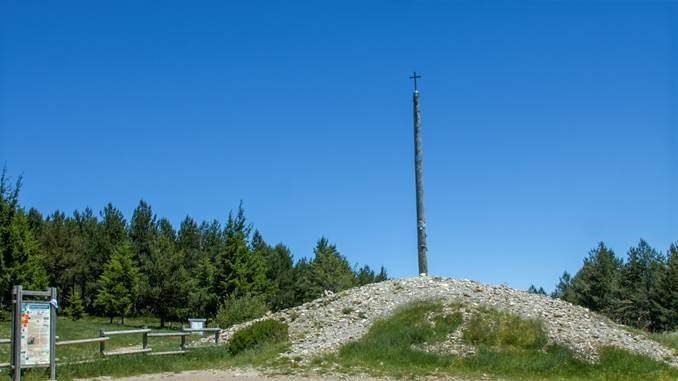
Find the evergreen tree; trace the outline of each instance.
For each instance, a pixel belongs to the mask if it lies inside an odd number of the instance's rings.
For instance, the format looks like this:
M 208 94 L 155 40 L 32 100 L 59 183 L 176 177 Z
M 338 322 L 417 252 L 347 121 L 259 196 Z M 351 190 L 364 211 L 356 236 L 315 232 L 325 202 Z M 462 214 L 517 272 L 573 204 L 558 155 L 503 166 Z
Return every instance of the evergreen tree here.
M 157 226 L 156 217 L 153 213 L 150 205 L 141 199 L 133 214 L 130 223 L 129 237 L 134 251 L 134 255 L 139 265 L 148 259 L 151 255 L 152 246 L 157 236 Z
M 78 244 L 81 255 L 75 265 L 74 277 L 76 283 L 82 291 L 82 297 L 86 311 L 94 312 L 94 305 L 95 299 L 98 289 L 98 281 L 109 258 L 110 254 L 108 250 L 109 244 L 103 233 L 103 227 L 91 209 L 87 208 L 82 212 L 75 211 L 73 217 L 73 221 L 79 240 Z
M 214 316 L 217 310 L 218 302 L 217 293 L 212 289 L 215 283 L 215 279 L 214 275 L 215 271 L 214 265 L 207 256 L 202 255 L 193 272 L 194 288 L 189 291 L 189 311 L 197 316 L 206 317 Z
M 315 256 L 311 263 L 303 260 L 298 263 L 296 271 L 295 298 L 297 303 L 303 303 L 314 299 L 320 297 L 325 290 L 336 292 L 351 288 L 357 284 L 354 274 L 346 258 L 340 254 L 335 245 L 329 243 L 327 239 L 323 237 L 317 242 L 314 252 Z
M 619 274 L 621 267 L 621 262 L 615 255 L 613 251 L 607 248 L 603 242 L 600 242 L 597 248 L 591 250 L 582 267 L 572 280 L 572 290 L 574 302 L 595 311 L 609 311 L 612 306 L 618 289 L 619 279 Z
M 355 275 L 356 281 L 358 286 L 362 286 L 370 283 L 374 283 L 376 277 L 375 273 L 368 265 L 364 265 L 364 266 L 356 270 L 355 271 Z
M 270 304 L 272 309 L 277 311 L 294 305 L 294 284 L 293 273 L 294 269 L 292 256 L 288 248 L 281 244 L 272 247 L 265 242 L 259 232 L 255 231 L 252 240 L 252 250 L 254 255 L 262 259 L 265 264 L 266 270 L 266 277 L 271 284 Z
M 201 232 L 196 222 L 192 218 L 187 216 L 181 223 L 178 233 L 177 244 L 177 249 L 183 251 L 185 254 L 186 262 L 185 266 L 189 269 L 194 269 L 200 260 L 201 254 Z
M 11 186 L 6 175 L 6 169 L 3 169 L 0 179 L 0 308 L 5 307 L 9 304 L 11 290 L 14 285 L 22 285 L 26 288 L 37 289 L 45 289 L 47 285 L 47 277 L 39 250 L 39 245 L 30 228 L 28 219 L 24 211 L 19 205 L 19 194 L 21 186 L 21 178 L 16 182 L 15 186 Z
M 648 328 L 652 325 L 651 314 L 651 290 L 655 288 L 658 282 L 663 260 L 660 254 L 642 239 L 637 246 L 630 249 L 628 253 L 628 258 L 621 272 L 621 285 L 615 305 L 613 317 L 622 323 L 640 328 Z
M 535 285 L 531 285 L 528 289 L 527 292 L 533 294 L 542 295 L 546 296 L 547 294 L 543 287 L 539 287 L 538 290 Z
M 100 279 L 101 286 L 97 294 L 96 303 L 110 319 L 112 324 L 114 316 L 121 316 L 121 324 L 124 324 L 124 318 L 132 311 L 138 290 L 139 286 L 139 276 L 138 269 L 132 258 L 132 250 L 128 242 L 122 242 L 113 252 Z
M 189 295 L 189 303 L 190 311 L 198 316 L 211 317 L 215 315 L 217 311 L 219 299 L 216 289 L 217 282 L 215 277 L 216 271 L 215 263 L 217 257 L 222 250 L 225 244 L 222 230 L 218 221 L 215 220 L 210 223 L 205 222 L 201 223 L 199 230 L 200 234 L 200 251 L 198 255 L 197 262 L 192 271 L 193 277 L 196 281 L 194 286 Z
M 42 214 L 38 210 L 34 208 L 30 208 L 30 209 L 27 215 L 27 219 L 29 227 L 34 237 L 40 237 L 44 221 Z
M 45 265 L 49 278 L 49 285 L 57 287 L 60 304 L 64 304 L 67 295 L 67 291 L 72 289 L 75 283 L 76 273 L 78 269 L 78 264 L 82 259 L 80 240 L 77 229 L 74 222 L 66 217 L 64 213 L 60 211 L 56 211 L 44 222 L 41 230 L 40 241 Z
M 554 298 L 558 298 L 573 303 L 575 302 L 575 298 L 572 291 L 572 277 L 566 270 L 561 276 L 557 285 L 556 286 L 554 292 L 550 295 Z
M 371 283 L 377 283 L 388 279 L 387 273 L 384 267 L 382 266 L 379 273 L 377 275 L 368 265 L 364 265 L 364 266 L 355 270 L 355 278 L 358 286 L 362 286 Z
M 376 275 L 375 279 L 375 283 L 376 283 L 388 280 L 389 279 L 388 276 L 387 272 L 384 266 L 381 266 L 380 268 L 380 272 Z
M 263 295 L 265 300 L 271 292 L 271 285 L 266 276 L 266 264 L 263 258 L 253 254 L 248 244 L 248 240 L 251 230 L 251 226 L 247 224 L 242 205 L 240 205 L 237 216 L 233 217 L 230 213 L 224 233 L 225 239 L 225 245 L 223 251 L 217 256 L 215 274 L 215 289 L 220 300 L 230 296 Z
M 651 329 L 658 331 L 672 331 L 678 329 L 678 242 L 671 245 L 668 251 L 667 262 L 662 268 L 658 276 L 658 280 L 654 285 L 650 294 L 650 299 Z
M 72 320 L 76 321 L 82 318 L 85 311 L 83 301 L 80 292 L 73 289 L 70 295 L 69 305 L 66 310 L 67 315 L 71 316 Z
M 142 282 L 144 299 L 148 304 L 150 311 L 160 318 L 160 327 L 164 328 L 167 318 L 182 319 L 187 319 L 189 292 L 192 286 L 190 274 L 184 266 L 185 260 L 183 251 L 176 248 L 176 235 L 168 219 L 160 219 L 159 224 L 159 233 L 155 239 L 148 255 L 143 261 L 144 282 Z

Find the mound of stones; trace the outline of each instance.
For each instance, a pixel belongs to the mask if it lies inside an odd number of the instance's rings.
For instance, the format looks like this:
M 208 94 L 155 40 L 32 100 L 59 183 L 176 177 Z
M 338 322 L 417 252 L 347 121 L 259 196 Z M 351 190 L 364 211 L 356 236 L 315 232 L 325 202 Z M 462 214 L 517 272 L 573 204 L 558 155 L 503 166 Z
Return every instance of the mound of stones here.
M 632 332 L 604 317 L 585 308 L 556 299 L 512 289 L 504 285 L 498 286 L 485 285 L 474 281 L 435 277 L 420 276 L 412 278 L 391 280 L 347 290 L 336 294 L 326 291 L 323 297 L 297 307 L 269 314 L 262 318 L 234 326 L 221 332 L 222 342 L 227 342 L 235 332 L 259 320 L 266 319 L 275 319 L 288 324 L 291 346 L 286 356 L 303 359 L 334 351 L 347 342 L 358 339 L 365 334 L 374 322 L 387 317 L 400 307 L 416 301 L 433 300 L 448 304 L 463 304 L 468 309 L 488 307 L 514 314 L 527 319 L 534 319 L 542 321 L 550 342 L 569 347 L 579 358 L 594 362 L 598 357 L 598 348 L 610 346 L 641 354 L 678 367 L 678 358 L 672 350 L 640 334 Z

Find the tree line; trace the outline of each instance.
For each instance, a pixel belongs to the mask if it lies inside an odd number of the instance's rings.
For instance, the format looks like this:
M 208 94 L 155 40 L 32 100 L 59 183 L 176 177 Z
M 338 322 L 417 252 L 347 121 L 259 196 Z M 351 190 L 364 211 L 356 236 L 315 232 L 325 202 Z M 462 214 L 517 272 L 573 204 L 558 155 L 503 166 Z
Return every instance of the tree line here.
M 651 331 L 668 331 L 678 329 L 678 243 L 671 244 L 666 253 L 654 249 L 646 241 L 641 239 L 638 244 L 627 251 L 625 261 L 620 258 L 601 241 L 596 248 L 592 249 L 584 260 L 582 267 L 573 276 L 567 272 L 563 273 L 551 296 L 582 306 L 603 314 L 620 323 Z M 544 289 L 531 286 L 528 291 L 546 295 Z
M 36 208 L 25 209 L 19 203 L 21 179 L 11 184 L 4 169 L 0 181 L 0 310 L 9 308 L 12 285 L 21 284 L 26 288 L 43 289 L 50 285 L 58 288 L 59 307 L 76 318 L 85 313 L 113 318 L 144 314 L 158 316 L 162 327 L 168 321 L 183 321 L 189 317 L 217 318 L 222 323 L 232 324 L 274 310 L 292 307 L 317 298 L 326 290 L 336 292 L 352 287 L 388 279 L 383 266 L 378 273 L 368 266 L 351 266 L 347 259 L 324 237 L 318 240 L 311 259 L 302 258 L 295 263 L 290 249 L 281 243 L 271 246 L 247 220 L 241 203 L 236 213 L 229 213 L 224 225 L 217 220 L 198 222 L 187 216 L 176 230 L 167 218 L 157 218 L 148 202 L 140 201 L 128 222 L 120 211 L 110 203 L 97 215 L 89 208 L 68 215 L 58 210 L 44 217 Z

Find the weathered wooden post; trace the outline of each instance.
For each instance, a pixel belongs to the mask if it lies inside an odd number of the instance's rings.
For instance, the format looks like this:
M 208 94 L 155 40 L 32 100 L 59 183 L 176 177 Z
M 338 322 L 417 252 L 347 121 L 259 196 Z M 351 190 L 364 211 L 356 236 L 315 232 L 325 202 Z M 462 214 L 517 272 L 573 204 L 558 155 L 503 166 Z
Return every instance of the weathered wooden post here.
M 21 312 L 21 305 L 23 290 L 21 285 L 14 286 L 13 297 L 13 314 L 12 337 L 13 341 L 11 346 L 12 350 L 12 366 L 14 367 L 13 378 L 14 381 L 20 381 L 21 377 L 21 323 L 22 319 Z
M 101 357 L 104 357 L 105 349 L 105 340 L 102 339 L 100 342 L 100 349 L 99 347 Z M 102 329 L 100 329 L 100 337 L 105 337 L 104 330 Z
M 50 345 L 50 380 L 56 380 L 56 341 L 57 337 L 56 335 L 57 313 L 57 290 L 54 286 L 49 288 L 50 298 Z
M 421 129 L 421 115 L 419 103 L 419 92 L 417 88 L 417 79 L 422 77 L 415 72 L 410 78 L 414 80 L 414 91 L 413 95 L 414 113 L 414 129 L 415 151 L 415 171 L 416 193 L 417 232 L 418 250 L 418 262 L 420 274 L 428 275 L 426 232 L 426 226 L 424 208 L 424 190 L 423 167 L 423 149 Z
M 147 349 L 148 345 L 148 332 L 143 332 L 142 341 L 142 347 L 143 349 Z M 146 329 L 149 327 L 145 326 L 144 325 L 144 329 Z
M 180 347 L 181 351 L 185 351 L 186 349 L 186 335 L 182 335 L 181 338 L 181 342 Z M 184 332 L 184 328 L 182 326 L 181 331 L 182 332 Z

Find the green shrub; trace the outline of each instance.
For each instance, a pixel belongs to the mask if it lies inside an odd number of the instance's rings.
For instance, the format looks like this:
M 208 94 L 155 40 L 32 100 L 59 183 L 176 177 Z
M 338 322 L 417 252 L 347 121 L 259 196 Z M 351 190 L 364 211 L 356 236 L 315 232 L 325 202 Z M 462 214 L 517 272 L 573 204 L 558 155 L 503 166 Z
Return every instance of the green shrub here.
M 233 325 L 261 317 L 267 312 L 268 306 L 263 297 L 259 296 L 241 296 L 239 297 L 230 297 L 221 304 L 216 315 L 216 321 L 220 328 L 227 328 Z
M 463 338 L 467 343 L 475 345 L 484 345 L 498 347 L 512 347 L 524 349 L 542 349 L 546 344 L 548 339 L 541 322 L 534 320 L 527 320 L 511 314 L 495 310 L 484 310 L 474 314 L 466 326 L 463 333 Z
M 81 296 L 79 292 L 73 291 L 70 298 L 70 303 L 68 307 L 64 311 L 67 315 L 71 317 L 74 322 L 82 318 L 85 312 L 83 301 Z
M 263 344 L 274 344 L 284 342 L 288 340 L 288 326 L 276 320 L 263 320 L 253 324 L 248 327 L 238 331 L 233 335 L 229 342 L 228 347 L 229 352 L 235 355 L 245 350 L 255 348 Z

